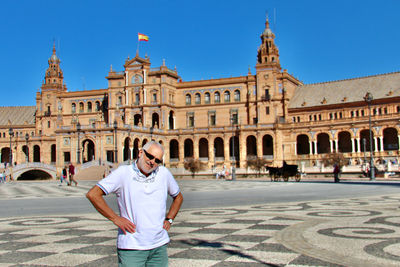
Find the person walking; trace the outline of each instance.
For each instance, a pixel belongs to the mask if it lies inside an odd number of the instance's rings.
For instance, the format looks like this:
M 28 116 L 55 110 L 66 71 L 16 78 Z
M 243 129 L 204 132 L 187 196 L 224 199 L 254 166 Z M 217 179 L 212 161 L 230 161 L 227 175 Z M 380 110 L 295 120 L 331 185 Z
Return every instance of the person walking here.
M 75 167 L 71 162 L 68 169 L 69 175 L 69 184 L 67 185 L 71 186 L 73 181 L 74 182 L 76 187 L 78 184 L 78 182 L 74 179 L 75 171 Z
M 60 185 L 58 186 L 61 186 L 64 180 L 67 184 L 68 186 L 69 184 L 69 183 L 67 179 L 67 166 L 64 166 L 63 170 L 62 168 L 62 173 L 60 179 Z
M 158 142 L 152 141 L 145 144 L 139 152 L 137 160 L 130 165 L 122 165 L 99 182 L 89 190 L 86 196 L 99 213 L 114 223 L 118 228 L 117 245 L 118 263 L 120 267 L 135 266 L 152 266 L 163 267 L 168 266 L 167 244 L 170 240 L 168 232 L 181 207 L 183 196 L 177 183 L 170 171 L 161 164 L 165 149 Z M 103 197 L 112 193 L 116 193 L 120 215 L 118 215 L 110 208 Z M 174 199 L 167 213 L 167 198 L 168 194 Z
M 340 182 L 339 176 L 340 172 L 340 168 L 338 164 L 334 164 L 333 172 L 334 174 L 334 182 L 336 183 Z

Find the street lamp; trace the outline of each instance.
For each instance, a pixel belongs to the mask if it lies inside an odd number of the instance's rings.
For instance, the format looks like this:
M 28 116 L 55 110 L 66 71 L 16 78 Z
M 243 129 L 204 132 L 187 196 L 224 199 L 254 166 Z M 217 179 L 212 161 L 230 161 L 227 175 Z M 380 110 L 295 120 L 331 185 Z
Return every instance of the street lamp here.
M 235 145 L 235 135 L 234 126 L 235 120 L 233 114 L 231 118 L 232 128 L 232 152 L 233 156 L 232 171 L 232 180 L 236 180 L 236 164 L 235 149 L 234 151 Z
M 14 132 L 12 128 L 9 128 L 10 143 L 10 147 L 9 162 L 11 167 L 12 165 L 12 159 L 13 161 L 12 154 L 12 137 L 14 136 Z
M 77 154 L 77 163 L 79 164 L 81 163 L 80 156 L 81 156 L 80 153 L 81 155 L 80 146 L 80 135 L 81 125 L 79 121 L 78 120 L 77 127 L 78 140 L 78 144 L 77 149 L 78 147 Z
M 364 99 L 368 105 L 369 111 L 369 123 L 370 149 L 370 180 L 373 181 L 375 180 L 375 172 L 373 154 L 372 133 L 371 124 L 371 105 L 373 98 L 372 94 L 369 92 L 367 92 L 367 93 L 364 98 Z
M 115 139 L 114 137 L 115 141 L 114 139 L 115 143 L 114 141 L 115 144 L 114 153 L 114 162 L 116 163 L 118 162 L 117 151 L 117 135 L 116 133 L 118 125 L 116 120 L 115 119 L 113 125 L 114 129 L 114 133 Z
M 26 157 L 26 163 L 30 162 L 29 161 L 29 152 L 28 145 L 29 135 L 27 132 L 25 136 L 26 144 L 26 151 L 25 149 Z

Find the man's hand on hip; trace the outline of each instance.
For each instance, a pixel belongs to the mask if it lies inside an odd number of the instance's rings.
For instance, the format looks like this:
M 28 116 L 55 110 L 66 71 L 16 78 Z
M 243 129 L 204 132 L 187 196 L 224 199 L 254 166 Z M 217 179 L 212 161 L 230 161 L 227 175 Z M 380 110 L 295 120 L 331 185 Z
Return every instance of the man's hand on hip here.
M 127 233 L 125 232 L 134 233 L 136 229 L 136 225 L 134 224 L 129 220 L 123 217 L 118 216 L 113 220 L 112 220 L 114 224 L 120 228 L 124 233 L 125 234 Z

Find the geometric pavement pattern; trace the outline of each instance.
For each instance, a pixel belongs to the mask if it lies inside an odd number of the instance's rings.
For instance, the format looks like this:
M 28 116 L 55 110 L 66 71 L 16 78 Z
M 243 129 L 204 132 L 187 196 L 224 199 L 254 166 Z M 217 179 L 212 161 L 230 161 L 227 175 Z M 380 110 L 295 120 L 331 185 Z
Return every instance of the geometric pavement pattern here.
M 221 209 L 213 208 L 181 210 L 170 231 L 171 242 L 168 247 L 169 266 L 400 266 L 400 194 L 376 197 L 290 203 L 268 204 L 230 207 Z M 0 219 L 0 266 L 117 266 L 115 242 L 117 232 L 114 225 L 97 213 L 92 214 L 37 217 L 24 217 Z

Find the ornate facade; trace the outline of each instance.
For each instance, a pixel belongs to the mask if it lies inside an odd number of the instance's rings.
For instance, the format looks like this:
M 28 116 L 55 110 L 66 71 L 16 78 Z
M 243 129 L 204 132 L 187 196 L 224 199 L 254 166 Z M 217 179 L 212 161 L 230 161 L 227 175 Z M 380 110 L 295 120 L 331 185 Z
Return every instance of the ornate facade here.
M 185 159 L 193 157 L 205 162 L 210 169 L 224 165 L 231 166 L 232 162 L 239 168 L 245 168 L 248 158 L 263 157 L 273 165 L 280 165 L 283 160 L 308 166 L 314 165 L 324 154 L 334 151 L 340 151 L 355 164 L 369 151 L 368 118 L 369 110 L 363 98 L 367 91 L 375 95 L 372 104 L 373 116 L 374 148 L 377 158 L 397 159 L 399 152 L 400 73 L 395 73 L 319 84 L 305 85 L 281 68 L 279 54 L 274 35 L 267 20 L 261 36 L 261 43 L 257 51 L 256 73 L 240 77 L 184 82 L 175 70 L 164 65 L 153 68 L 148 57 L 142 58 L 137 54 L 135 58 L 125 60 L 122 71 L 115 71 L 111 68 L 107 76 L 108 88 L 95 90 L 68 92 L 63 80 L 63 73 L 54 47 L 43 84 L 37 93 L 35 107 L 1 107 L 0 130 L 1 162 L 41 162 L 55 165 L 59 169 L 69 162 L 80 164 L 91 161 L 120 163 L 135 158 L 140 147 L 153 138 L 163 144 L 166 150 L 164 161 L 166 166 L 177 172 L 182 169 Z M 367 146 L 362 146 L 364 138 Z M 12 160 L 9 154 L 12 147 Z

